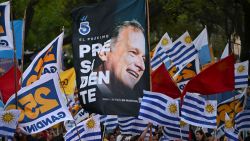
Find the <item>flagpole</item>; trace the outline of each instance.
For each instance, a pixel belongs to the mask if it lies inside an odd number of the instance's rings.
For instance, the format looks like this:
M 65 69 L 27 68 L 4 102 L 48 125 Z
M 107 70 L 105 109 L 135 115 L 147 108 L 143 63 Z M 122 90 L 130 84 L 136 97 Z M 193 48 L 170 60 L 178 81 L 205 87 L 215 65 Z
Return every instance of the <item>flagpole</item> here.
M 26 9 L 25 9 L 23 21 L 23 28 L 22 26 L 23 31 L 22 36 L 22 51 L 21 66 L 21 71 L 23 74 L 23 70 L 24 58 L 24 48 L 25 34 L 25 30 L 26 16 Z M 22 82 L 23 78 L 21 75 L 21 84 L 22 86 Z
M 149 11 L 149 4 L 148 0 L 146 0 L 146 8 L 147 22 L 147 35 L 148 39 L 147 37 L 148 51 L 148 56 L 150 62 L 150 26 Z M 149 78 L 150 86 L 150 90 L 152 90 L 152 88 L 151 75 L 150 75 L 152 70 L 151 69 L 150 64 L 148 65 L 149 71 Z
M 12 4 L 12 0 L 10 0 L 10 13 L 12 28 L 13 45 L 14 59 L 14 71 L 15 85 L 14 83 L 15 87 L 15 95 L 16 105 L 16 109 L 18 109 L 18 105 L 17 107 L 18 103 L 17 90 L 17 79 L 16 81 L 17 77 L 17 68 L 16 53 L 16 46 L 15 42 L 14 27 L 13 19 Z
M 58 77 L 60 82 L 60 85 L 63 90 L 64 94 L 66 98 L 67 104 L 68 105 L 69 100 L 68 100 L 65 89 L 64 88 L 62 84 L 62 83 L 59 73 L 57 72 Z M 81 139 L 78 129 L 76 128 L 76 129 L 78 135 L 80 141 Z M 75 120 L 73 120 L 75 125 L 75 128 L 77 126 Z M 70 106 L 70 105 L 69 104 L 69 106 Z
M 103 128 L 104 126 L 103 133 L 103 137 L 102 141 L 104 141 L 105 132 L 106 130 L 105 129 L 106 127 L 104 123 Z M 106 121 L 105 122 L 106 124 Z

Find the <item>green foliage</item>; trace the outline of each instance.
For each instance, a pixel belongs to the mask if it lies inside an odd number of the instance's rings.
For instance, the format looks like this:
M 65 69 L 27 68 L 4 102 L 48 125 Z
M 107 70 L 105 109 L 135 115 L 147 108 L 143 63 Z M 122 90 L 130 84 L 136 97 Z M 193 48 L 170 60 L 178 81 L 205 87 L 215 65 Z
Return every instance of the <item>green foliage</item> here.
M 222 51 L 225 46 L 227 39 L 231 33 L 235 32 L 243 38 L 247 38 L 244 30 L 244 11 L 242 7 L 247 3 L 249 6 L 250 0 L 244 0 L 241 1 L 233 0 L 168 0 L 149 0 L 150 24 L 150 35 L 151 49 L 155 47 L 162 35 L 166 32 L 172 37 L 173 41 L 176 39 L 186 31 L 188 31 L 194 40 L 197 36 L 206 25 L 208 30 L 210 43 L 213 47 L 216 56 L 220 56 Z M 85 5 L 102 1 L 103 0 L 28 0 L 12 0 L 13 6 L 12 10 L 14 14 L 14 19 L 19 19 L 24 17 L 24 12 L 26 8 L 26 28 L 25 49 L 33 50 L 37 51 L 43 48 L 58 35 L 62 32 L 64 26 L 65 36 L 68 40 L 64 40 L 64 50 L 66 53 L 67 59 L 66 57 L 67 66 L 72 66 L 72 57 L 71 44 L 72 26 L 71 11 L 76 8 L 82 5 Z M 1 3 L 6 0 L 0 0 Z

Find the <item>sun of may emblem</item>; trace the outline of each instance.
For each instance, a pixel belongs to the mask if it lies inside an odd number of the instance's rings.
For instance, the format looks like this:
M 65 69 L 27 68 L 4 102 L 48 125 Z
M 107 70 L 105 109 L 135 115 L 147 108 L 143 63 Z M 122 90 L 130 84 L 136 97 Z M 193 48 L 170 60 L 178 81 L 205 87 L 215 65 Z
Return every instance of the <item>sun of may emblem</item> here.
M 164 38 L 161 43 L 164 47 L 165 46 L 168 44 L 168 39 L 166 38 Z
M 181 120 L 180 123 L 180 127 L 183 127 L 187 125 L 187 123 L 185 123 L 185 122 Z
M 210 113 L 210 114 L 214 112 L 214 110 L 215 110 L 213 105 L 212 104 L 208 104 L 205 106 L 205 110 L 209 113 Z
M 232 120 L 228 119 L 230 120 L 225 120 L 225 128 L 230 129 L 228 128 L 233 128 L 233 124 Z
M 175 114 L 177 112 L 177 108 L 176 104 L 172 103 L 170 105 L 169 103 L 168 109 L 171 114 Z
M 13 114 L 8 112 L 7 112 L 3 114 L 1 118 L 3 122 L 4 121 L 6 123 L 11 123 L 14 119 L 15 118 Z
M 86 124 L 88 129 L 93 129 L 96 125 L 96 123 L 94 119 L 89 119 Z
M 237 67 L 237 72 L 240 73 L 244 72 L 245 70 L 245 66 L 241 65 Z
M 186 36 L 185 38 L 185 42 L 189 44 L 190 42 L 191 44 L 192 40 L 190 36 Z

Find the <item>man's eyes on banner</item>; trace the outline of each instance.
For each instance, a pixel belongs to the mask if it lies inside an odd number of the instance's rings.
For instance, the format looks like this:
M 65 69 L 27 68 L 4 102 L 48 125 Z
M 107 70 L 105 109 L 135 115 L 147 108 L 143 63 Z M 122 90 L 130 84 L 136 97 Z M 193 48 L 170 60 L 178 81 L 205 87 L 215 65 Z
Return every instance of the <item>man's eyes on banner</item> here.
M 18 100 L 20 106 L 17 108 L 22 111 L 21 112 L 19 119 L 19 123 L 23 121 L 25 117 L 32 120 L 37 118 L 41 114 L 43 114 L 51 110 L 56 110 L 59 105 L 58 101 L 55 99 L 51 99 L 47 98 L 49 97 L 53 94 L 48 87 L 41 87 L 37 89 L 34 94 L 28 94 Z M 15 104 L 10 104 L 6 109 L 7 110 L 16 108 L 16 106 Z M 16 101 L 14 100 L 13 100 L 13 103 Z M 45 95 L 46 97 L 46 98 L 44 97 Z

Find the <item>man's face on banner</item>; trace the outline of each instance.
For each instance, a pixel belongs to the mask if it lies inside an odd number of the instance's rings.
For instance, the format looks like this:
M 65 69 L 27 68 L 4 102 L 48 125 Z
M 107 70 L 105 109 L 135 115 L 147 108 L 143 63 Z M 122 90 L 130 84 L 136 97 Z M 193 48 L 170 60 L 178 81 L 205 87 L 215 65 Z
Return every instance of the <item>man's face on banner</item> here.
M 111 80 L 115 79 L 115 81 L 119 81 L 124 85 L 130 88 L 131 89 L 133 89 L 140 79 L 145 69 L 145 39 L 144 35 L 141 30 L 137 29 L 133 27 L 129 26 L 124 28 L 120 30 L 120 33 L 117 39 L 117 41 L 111 48 L 111 52 L 109 52 L 107 56 L 107 60 L 106 64 L 107 70 L 110 70 L 111 74 Z

